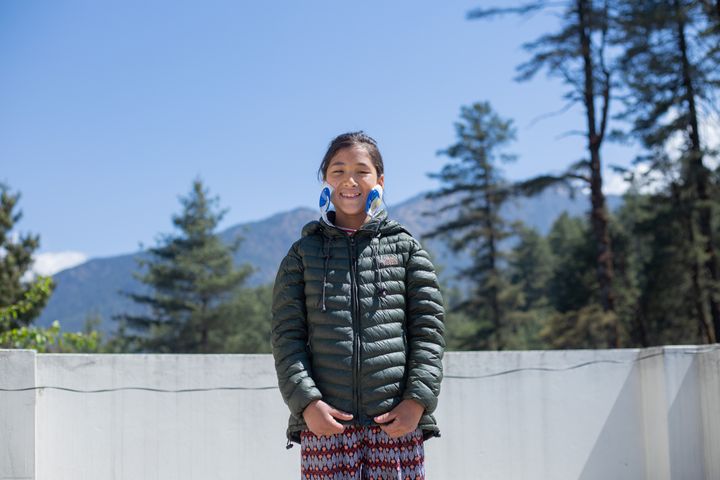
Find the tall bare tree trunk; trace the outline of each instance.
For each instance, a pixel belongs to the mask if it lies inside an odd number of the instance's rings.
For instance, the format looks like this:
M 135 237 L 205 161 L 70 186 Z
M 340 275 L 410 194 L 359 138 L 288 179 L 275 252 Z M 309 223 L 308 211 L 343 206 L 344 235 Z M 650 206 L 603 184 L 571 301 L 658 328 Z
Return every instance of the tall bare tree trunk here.
M 495 237 L 495 226 L 492 220 L 493 211 L 492 210 L 493 200 L 490 191 L 485 191 L 485 227 L 489 233 L 488 243 L 490 262 L 489 271 L 492 276 L 493 286 L 492 284 L 490 299 L 493 325 L 495 330 L 496 345 L 494 346 L 496 350 L 503 350 L 505 341 L 504 343 L 501 333 L 501 328 L 502 320 L 498 296 L 497 279 L 499 274 L 497 270 L 497 241 Z M 486 172 L 486 177 L 489 177 L 488 172 Z
M 591 48 L 590 28 L 588 16 L 592 13 L 587 0 L 577 0 L 577 11 L 579 19 L 579 28 L 580 42 L 584 66 L 584 101 L 586 112 L 588 140 L 588 148 L 590 155 L 590 162 L 591 216 L 591 222 L 595 239 L 597 255 L 597 275 L 600 288 L 602 308 L 607 312 L 614 312 L 615 308 L 614 294 L 612 286 L 613 276 L 613 265 L 605 197 L 602 191 L 602 175 L 600 150 L 605 132 L 609 102 L 609 88 L 608 73 L 604 72 L 606 81 L 603 93 L 603 102 L 600 127 L 596 125 L 597 118 L 595 106 L 594 66 Z M 613 320 L 606 328 L 606 339 L 608 346 L 619 348 L 619 334 L 617 320 Z
M 700 137 L 698 116 L 695 98 L 696 95 L 688 55 L 685 27 L 685 15 L 679 0 L 674 0 L 674 4 L 677 23 L 677 32 L 678 46 L 682 61 L 682 80 L 688 107 L 690 134 L 690 156 L 688 168 L 689 181 L 694 185 L 696 195 L 699 204 L 696 209 L 698 213 L 698 226 L 702 238 L 705 257 L 704 268 L 710 281 L 710 286 L 707 290 L 707 297 L 714 331 L 712 337 L 716 339 L 720 330 L 720 307 L 715 290 L 720 287 L 720 273 L 718 268 L 717 255 L 714 245 L 714 233 L 712 227 L 712 214 L 709 195 L 709 172 L 704 163 Z

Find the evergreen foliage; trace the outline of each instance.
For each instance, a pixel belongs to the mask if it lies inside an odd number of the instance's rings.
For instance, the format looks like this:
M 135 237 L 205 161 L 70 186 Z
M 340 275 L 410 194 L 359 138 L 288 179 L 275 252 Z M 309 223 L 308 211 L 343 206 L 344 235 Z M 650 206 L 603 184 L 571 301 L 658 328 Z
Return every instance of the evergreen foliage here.
M 135 331 L 135 339 L 144 351 L 165 352 L 206 353 L 223 351 L 228 337 L 234 333 L 237 323 L 234 299 L 246 278 L 251 272 L 251 267 L 236 268 L 233 261 L 233 255 L 242 240 L 238 238 L 230 245 L 223 244 L 214 231 L 227 210 L 217 210 L 218 198 L 210 198 L 201 180 L 196 179 L 188 196 L 181 198 L 182 213 L 173 216 L 173 223 L 179 230 L 179 234 L 162 235 L 158 245 L 149 249 L 150 259 L 138 259 L 139 266 L 148 268 L 143 272 L 135 274 L 137 279 L 152 288 L 150 294 L 125 293 L 135 301 L 148 306 L 151 312 L 146 315 L 122 315 L 117 317 L 129 331 L 131 337 Z
M 588 150 L 587 156 L 569 165 L 567 171 L 560 175 L 542 175 L 517 185 L 518 191 L 531 195 L 557 183 L 569 184 L 579 181 L 589 187 L 591 204 L 589 213 L 594 241 L 595 271 L 598 278 L 597 285 L 603 312 L 615 311 L 615 294 L 613 288 L 613 262 L 606 203 L 602 187 L 603 180 L 601 156 L 601 148 L 607 132 L 611 94 L 613 86 L 613 66 L 608 60 L 607 46 L 611 25 L 611 1 L 575 0 L 560 1 L 538 1 L 526 3 L 518 6 L 473 10 L 467 15 L 471 19 L 491 18 L 503 14 L 527 15 L 543 10 L 552 10 L 561 20 L 560 31 L 545 34 L 523 47 L 532 54 L 531 59 L 518 67 L 518 81 L 529 80 L 544 69 L 549 75 L 560 78 L 568 88 L 565 97 L 567 104 L 562 110 L 566 110 L 575 104 L 581 105 L 585 113 L 586 127 L 582 133 L 587 139 Z M 608 346 L 619 347 L 620 343 L 618 324 L 614 321 L 615 315 L 605 315 L 605 342 Z
M 0 183 L 0 332 L 29 326 L 40 313 L 46 304 L 54 288 L 54 284 L 51 279 L 44 277 L 30 279 L 34 252 L 39 248 L 40 242 L 39 235 L 34 235 L 27 233 L 23 235 L 12 235 L 12 230 L 22 217 L 22 212 L 16 210 L 21 193 L 12 193 L 8 185 Z
M 518 242 L 508 255 L 507 275 L 510 286 L 507 291 L 507 298 L 512 299 L 514 309 L 507 315 L 511 333 L 508 339 L 508 348 L 519 350 L 540 349 L 544 345 L 540 334 L 548 320 L 549 315 L 552 311 L 548 296 L 547 285 L 552 277 L 553 257 L 547 240 L 533 229 L 517 224 L 516 229 Z
M 272 294 L 273 284 L 269 284 L 253 288 L 244 288 L 240 290 L 233 300 L 231 317 L 235 319 L 234 326 L 225 343 L 224 351 L 228 353 L 271 353 L 270 335 Z
M 504 152 L 504 148 L 516 138 L 512 122 L 499 117 L 486 101 L 461 108 L 461 120 L 455 124 L 457 143 L 437 153 L 448 156 L 450 160 L 439 173 L 430 174 L 430 178 L 437 178 L 443 185 L 442 189 L 429 193 L 428 198 L 454 197 L 458 203 L 450 203 L 440 210 L 453 210 L 455 216 L 424 235 L 425 238 L 440 237 L 449 240 L 452 250 L 457 251 L 466 249 L 472 253 L 473 263 L 460 274 L 473 281 L 476 286 L 471 296 L 456 306 L 455 310 L 482 319 L 476 326 L 476 330 L 464 344 L 467 348 L 505 348 L 507 324 L 506 313 L 509 306 L 504 294 L 507 287 L 507 280 L 501 272 L 501 266 L 504 256 L 499 247 L 500 242 L 512 234 L 510 227 L 499 215 L 499 210 L 511 193 L 510 186 L 503 178 L 497 163 L 512 161 L 515 157 Z
M 41 353 L 78 352 L 95 352 L 100 349 L 101 338 L 98 332 L 89 329 L 84 332 L 62 332 L 57 320 L 48 328 L 33 326 L 32 323 L 43 310 L 54 290 L 55 284 L 51 277 L 32 274 L 31 269 L 34 262 L 33 254 L 39 246 L 39 235 L 28 234 L 15 236 L 11 232 L 23 215 L 20 211 L 15 212 L 21 193 L 12 193 L 7 185 L 0 183 L 0 348 L 13 349 L 34 349 Z
M 694 312 L 697 327 L 709 341 L 717 341 L 720 330 L 720 264 L 718 258 L 717 234 L 718 199 L 720 195 L 718 176 L 712 172 L 710 165 L 717 162 L 717 153 L 708 145 L 701 128 L 702 119 L 712 113 L 717 113 L 717 92 L 720 81 L 720 12 L 708 2 L 692 0 L 657 0 L 637 2 L 619 2 L 617 9 L 618 34 L 615 42 L 622 50 L 620 64 L 626 93 L 623 98 L 625 107 L 622 117 L 630 123 L 630 135 L 638 139 L 648 152 L 638 159 L 654 177 L 658 192 L 655 215 L 664 217 L 671 216 L 676 229 L 672 250 L 682 252 L 679 265 L 688 271 L 680 277 L 690 280 L 682 283 L 683 291 L 692 298 L 690 311 Z

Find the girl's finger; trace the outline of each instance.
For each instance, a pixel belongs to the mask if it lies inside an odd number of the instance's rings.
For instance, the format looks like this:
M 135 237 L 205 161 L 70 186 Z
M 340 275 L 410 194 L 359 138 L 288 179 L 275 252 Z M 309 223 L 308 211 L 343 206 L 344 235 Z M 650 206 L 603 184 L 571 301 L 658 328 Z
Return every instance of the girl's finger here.
M 344 427 L 342 424 L 338 423 L 331 417 L 325 424 L 323 427 L 319 428 L 320 432 L 322 432 L 322 435 L 331 435 L 344 432 Z
M 330 412 L 331 416 L 338 418 L 349 420 L 353 418 L 353 415 L 348 413 L 337 410 L 338 409 L 331 408 L 329 412 Z
M 378 423 L 386 423 L 390 421 L 396 417 L 396 416 L 397 415 L 392 412 L 388 412 L 386 413 L 378 416 L 373 419 Z

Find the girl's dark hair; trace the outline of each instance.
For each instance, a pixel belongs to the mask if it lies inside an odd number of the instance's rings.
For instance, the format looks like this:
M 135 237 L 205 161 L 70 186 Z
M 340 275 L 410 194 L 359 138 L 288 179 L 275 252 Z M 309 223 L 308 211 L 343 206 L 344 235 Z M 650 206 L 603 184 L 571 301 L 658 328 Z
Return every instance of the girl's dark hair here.
M 383 160 L 378 148 L 376 141 L 361 130 L 356 132 L 350 132 L 339 135 L 332 140 L 319 168 L 318 173 L 320 180 L 325 180 L 330 161 L 338 151 L 344 148 L 360 147 L 365 149 L 370 157 L 376 169 L 378 178 L 384 173 L 384 169 Z

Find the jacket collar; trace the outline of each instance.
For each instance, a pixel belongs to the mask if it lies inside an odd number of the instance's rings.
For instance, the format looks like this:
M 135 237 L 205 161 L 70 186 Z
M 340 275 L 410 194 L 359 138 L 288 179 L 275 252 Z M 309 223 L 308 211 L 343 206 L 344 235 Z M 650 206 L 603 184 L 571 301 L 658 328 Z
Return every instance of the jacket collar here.
M 407 231 L 404 227 L 394 220 L 389 220 L 387 210 L 383 209 L 374 217 L 359 228 L 355 235 L 369 234 L 375 237 L 379 232 L 384 236 L 390 234 L 397 233 L 400 231 Z M 322 217 L 320 219 L 310 222 L 303 227 L 302 232 L 302 237 L 318 233 L 322 233 L 327 236 L 332 237 L 347 237 L 346 233 L 335 226 L 336 225 L 326 223 Z M 327 216 L 331 223 L 335 221 L 335 211 L 329 211 Z

